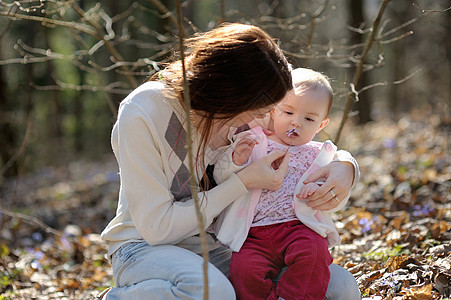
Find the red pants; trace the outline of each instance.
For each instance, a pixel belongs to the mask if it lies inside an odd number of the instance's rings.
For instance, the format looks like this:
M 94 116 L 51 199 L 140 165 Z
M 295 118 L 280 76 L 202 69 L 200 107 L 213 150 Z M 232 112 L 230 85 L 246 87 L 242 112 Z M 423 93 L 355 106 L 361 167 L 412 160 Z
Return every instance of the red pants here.
M 248 237 L 239 252 L 234 252 L 231 260 L 229 278 L 235 289 L 238 300 L 270 299 L 275 300 L 281 297 L 287 300 L 294 299 L 307 299 L 324 300 L 330 277 L 329 266 L 332 262 L 326 239 L 322 237 L 304 225 L 299 220 L 283 223 L 265 226 L 251 227 Z M 284 266 L 288 267 L 281 277 L 278 283 L 273 281 L 279 274 Z

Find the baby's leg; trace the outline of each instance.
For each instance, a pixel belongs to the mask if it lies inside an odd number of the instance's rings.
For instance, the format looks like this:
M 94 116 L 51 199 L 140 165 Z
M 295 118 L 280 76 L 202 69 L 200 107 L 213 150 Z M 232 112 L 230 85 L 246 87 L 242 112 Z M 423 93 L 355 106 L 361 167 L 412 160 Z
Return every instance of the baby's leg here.
M 326 239 L 322 237 L 298 221 L 288 222 L 284 232 L 281 233 L 280 238 L 277 244 L 280 245 L 280 252 L 282 255 L 285 248 L 285 263 L 288 267 L 280 279 L 277 286 L 276 294 L 286 300 L 293 299 L 323 299 L 325 298 L 330 276 L 329 266 L 332 262 L 332 258 L 328 249 L 328 245 Z
M 274 254 L 276 253 L 271 240 L 271 234 L 268 233 L 267 227 L 272 227 L 270 226 L 251 227 L 248 237 L 239 252 L 234 252 L 231 258 L 229 279 L 234 287 L 238 300 L 277 299 L 275 292 L 276 282 L 272 281 L 280 271 L 280 264 L 282 261 L 275 262 Z

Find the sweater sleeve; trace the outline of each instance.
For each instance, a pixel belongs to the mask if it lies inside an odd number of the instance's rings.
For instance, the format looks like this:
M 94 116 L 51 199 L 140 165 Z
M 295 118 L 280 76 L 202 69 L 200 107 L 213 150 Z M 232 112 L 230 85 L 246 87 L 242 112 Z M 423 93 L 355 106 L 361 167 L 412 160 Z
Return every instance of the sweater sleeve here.
M 334 161 L 348 162 L 352 164 L 354 168 L 354 179 L 352 187 L 356 186 L 355 185 L 358 181 L 360 177 L 360 172 L 358 164 L 354 157 L 347 151 L 343 150 L 339 150 L 338 152 L 337 150 L 337 157 Z
M 250 159 L 247 160 L 247 162 L 240 166 L 235 164 L 233 161 L 233 153 L 236 146 L 243 138 L 251 138 L 256 139 L 256 136 L 247 131 L 238 134 L 232 137 L 233 142 L 224 153 L 220 156 L 215 164 L 215 167 L 213 175 L 216 182 L 219 183 L 223 182 L 230 177 L 231 174 L 236 173 L 250 164 Z
M 231 147 L 225 151 L 219 158 L 217 162 L 215 163 L 215 167 L 213 175 L 215 180 L 218 184 L 223 182 L 228 179 L 231 175 L 232 174 L 236 173 L 240 170 L 245 167 L 245 165 L 241 166 L 236 165 L 233 161 L 232 157 L 233 151 L 232 147 Z
M 134 225 L 141 236 L 151 245 L 176 243 L 199 232 L 197 222 L 194 202 L 192 198 L 176 202 L 170 191 L 170 181 L 165 173 L 164 163 L 166 158 L 159 139 L 157 129 L 145 112 L 133 103 L 125 103 L 121 109 L 117 124 L 118 138 L 116 153 L 119 164 L 121 180 L 121 192 L 125 198 Z M 247 190 L 241 180 L 233 173 L 227 180 L 204 194 L 197 193 L 202 205 L 201 209 L 207 227 L 211 224 L 214 218 L 229 204 L 234 200 L 245 194 Z

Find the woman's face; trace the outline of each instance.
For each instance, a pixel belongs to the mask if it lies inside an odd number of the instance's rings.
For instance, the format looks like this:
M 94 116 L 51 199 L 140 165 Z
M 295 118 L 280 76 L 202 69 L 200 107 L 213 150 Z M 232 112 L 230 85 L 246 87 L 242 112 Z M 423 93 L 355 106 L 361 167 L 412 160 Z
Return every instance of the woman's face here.
M 264 108 L 262 108 L 251 110 L 241 113 L 235 117 L 231 119 L 226 122 L 226 125 L 232 127 L 239 127 L 243 125 L 248 124 L 252 121 L 256 119 L 261 119 L 265 118 L 270 111 L 274 108 L 274 105 L 271 105 Z

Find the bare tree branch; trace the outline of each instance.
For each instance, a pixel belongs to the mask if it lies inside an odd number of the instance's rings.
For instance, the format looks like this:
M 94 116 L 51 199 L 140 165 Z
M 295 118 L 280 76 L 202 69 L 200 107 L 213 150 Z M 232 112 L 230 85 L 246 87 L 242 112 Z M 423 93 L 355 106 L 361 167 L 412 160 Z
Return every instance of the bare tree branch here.
M 182 21 L 182 14 L 180 0 L 176 0 L 177 8 L 177 17 L 179 32 L 179 43 L 182 67 L 183 79 L 183 87 L 184 85 L 183 93 L 184 103 L 187 121 L 187 136 L 186 141 L 189 160 L 189 170 L 191 175 L 190 178 L 191 193 L 194 201 L 202 248 L 204 284 L 204 300 L 209 300 L 209 285 L 208 274 L 209 254 L 206 239 L 205 224 L 201 210 L 196 187 L 194 166 L 192 144 L 192 129 L 190 117 L 191 115 L 191 106 L 189 88 L 186 76 L 184 49 L 184 31 Z
M 356 33 L 362 34 L 362 35 L 367 33 L 371 31 L 371 28 L 364 29 L 360 28 L 364 26 L 364 24 L 361 24 L 361 27 L 357 28 L 350 25 L 348 25 L 346 26 L 348 30 L 349 30 Z
M 84 247 L 84 246 L 79 243 L 76 239 L 71 236 L 67 235 L 62 232 L 51 227 L 44 223 L 43 221 L 36 217 L 20 213 L 14 212 L 0 206 L 0 213 L 1 213 L 8 216 L 12 218 L 19 219 L 28 224 L 33 226 L 37 226 L 44 230 L 47 233 L 52 234 L 60 238 L 62 238 L 66 239 L 72 243 L 79 246 Z
M 37 90 L 47 91 L 50 90 L 72 90 L 81 91 L 100 92 L 104 92 L 108 93 L 126 95 L 130 93 L 130 89 L 119 89 L 115 87 L 119 84 L 117 83 L 112 83 L 107 86 L 103 87 L 88 85 L 78 85 L 76 84 L 64 83 L 58 80 L 57 85 L 49 85 L 43 86 L 37 85 L 33 83 L 30 83 L 31 86 Z
M 103 35 L 103 30 L 98 23 L 94 23 L 94 22 L 88 19 L 87 21 L 90 25 L 96 29 L 94 36 L 103 41 L 105 46 L 117 62 L 118 61 L 125 61 L 121 55 L 109 40 L 114 36 L 114 32 L 112 32 L 111 25 L 108 25 L 111 19 L 107 15 L 103 13 L 102 15 L 105 20 L 108 20 L 106 28 L 107 32 L 110 31 L 108 36 Z M 128 73 L 129 69 L 125 66 L 120 66 L 130 84 L 132 88 L 136 88 L 138 85 L 135 78 Z M 75 2 L 71 2 L 71 7 L 82 17 L 86 17 L 85 13 Z
M 13 19 L 29 20 L 34 21 L 40 22 L 45 26 L 49 24 L 60 26 L 73 29 L 89 34 L 93 36 L 96 36 L 96 31 L 90 26 L 89 26 L 82 24 L 72 22 L 68 22 L 59 20 L 51 19 L 43 17 L 26 15 L 22 14 L 12 13 L 0 11 L 0 16 L 6 16 Z
M 118 61 L 122 61 L 124 60 L 120 54 L 116 49 L 109 41 L 108 39 L 112 38 L 114 35 L 111 28 L 111 19 L 108 18 L 106 14 L 101 14 L 106 21 L 106 30 L 109 34 L 107 36 L 103 35 L 103 29 L 96 23 L 87 18 L 85 12 L 77 5 L 73 2 L 71 2 L 71 7 L 82 17 L 86 19 L 90 26 L 73 22 L 70 22 L 47 18 L 43 17 L 26 15 L 14 13 L 4 12 L 0 11 L 0 15 L 7 16 L 11 18 L 15 18 L 19 19 L 37 21 L 41 22 L 43 25 L 50 24 L 61 26 L 73 29 L 82 32 L 86 33 L 99 39 L 105 46 L 114 58 Z M 127 66 L 120 66 L 133 89 L 138 85 L 135 79 L 128 71 Z
M 422 68 L 419 69 L 415 70 L 415 71 L 403 78 L 399 80 L 397 80 L 391 83 L 389 82 L 383 81 L 385 82 L 378 82 L 364 87 L 360 89 L 357 93 L 357 94 L 361 94 L 363 92 L 375 87 L 392 85 L 396 85 L 401 84 L 408 80 L 414 76 L 424 71 L 423 70 Z
M 325 1 L 324 1 L 322 5 L 318 8 L 316 12 L 314 12 L 311 18 L 310 26 L 310 30 L 307 39 L 307 44 L 306 51 L 308 55 L 310 53 L 312 41 L 315 29 L 315 25 L 318 21 L 320 17 L 325 11 L 328 5 L 329 1 L 327 0 Z
M 382 40 L 378 42 L 383 45 L 384 45 L 392 43 L 400 40 L 408 36 L 413 35 L 413 31 L 409 31 L 397 37 L 395 37 L 391 39 L 387 40 Z
M 422 16 L 417 17 L 410 20 L 382 34 L 378 35 L 378 39 L 382 39 L 389 35 L 390 35 L 412 24 L 416 22 L 420 19 L 426 15 L 422 15 Z
M 446 12 L 451 10 L 451 7 L 449 7 L 445 9 L 440 10 L 436 10 L 424 9 L 420 7 L 417 3 L 417 1 L 414 1 L 413 6 L 417 7 L 419 9 L 424 13 L 433 12 Z
M 157 0 L 149 0 L 153 5 L 157 7 L 157 8 L 163 15 L 163 17 L 168 18 L 170 22 L 178 28 L 178 22 L 176 18 L 175 18 L 173 14 L 161 1 Z M 184 35 L 185 36 L 189 35 L 188 34 L 184 28 L 182 28 L 182 31 Z

